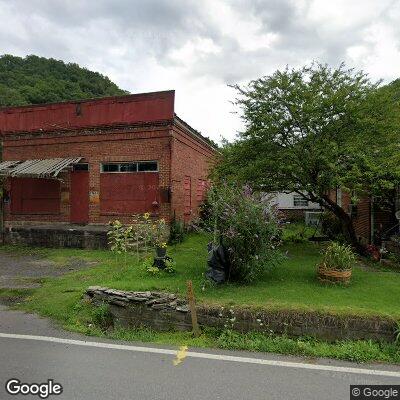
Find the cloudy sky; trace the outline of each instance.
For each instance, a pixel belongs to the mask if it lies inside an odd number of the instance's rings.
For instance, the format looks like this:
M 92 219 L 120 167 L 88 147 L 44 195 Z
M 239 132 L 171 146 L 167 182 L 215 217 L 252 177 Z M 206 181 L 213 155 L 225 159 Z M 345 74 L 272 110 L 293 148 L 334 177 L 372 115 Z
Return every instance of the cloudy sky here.
M 221 136 L 232 139 L 242 126 L 231 102 L 235 94 L 228 84 L 242 83 L 270 73 L 287 65 L 295 67 L 317 60 L 336 66 L 343 60 L 350 66 L 363 69 L 375 79 L 381 78 L 388 82 L 400 76 L 400 0 L 167 0 L 0 0 L 0 52 L 22 56 L 32 54 L 74 62 L 108 76 L 122 88 L 132 92 L 140 92 L 176 89 L 176 109 L 178 114 L 195 128 L 217 141 Z

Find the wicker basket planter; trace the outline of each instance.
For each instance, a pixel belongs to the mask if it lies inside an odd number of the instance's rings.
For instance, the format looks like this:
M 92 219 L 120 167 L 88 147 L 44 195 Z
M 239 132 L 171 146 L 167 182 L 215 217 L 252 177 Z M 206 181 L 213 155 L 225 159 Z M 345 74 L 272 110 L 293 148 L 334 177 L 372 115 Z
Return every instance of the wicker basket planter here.
M 317 272 L 318 278 L 320 282 L 329 283 L 342 283 L 347 284 L 350 282 L 352 271 L 351 269 L 343 270 L 334 269 L 330 268 L 327 268 L 325 264 L 319 264 Z

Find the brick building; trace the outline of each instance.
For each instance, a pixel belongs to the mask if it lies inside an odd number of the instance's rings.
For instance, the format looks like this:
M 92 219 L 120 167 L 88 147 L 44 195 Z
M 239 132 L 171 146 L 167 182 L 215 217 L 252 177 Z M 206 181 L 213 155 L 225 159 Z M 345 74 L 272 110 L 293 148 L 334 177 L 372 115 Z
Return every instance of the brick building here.
M 216 153 L 215 147 L 174 113 L 174 91 L 158 92 L 52 104 L 6 108 L 0 109 L 0 128 L 3 144 L 3 161 L 0 165 L 0 175 L 6 178 L 6 192 L 4 208 L 4 219 L 6 228 L 47 224 L 61 224 L 102 225 L 115 218 L 128 223 L 134 214 L 148 212 L 168 220 L 173 217 L 188 222 L 197 217 L 199 205 L 204 198 L 208 171 Z
M 330 198 L 347 211 L 353 220 L 353 224 L 358 238 L 360 242 L 365 245 L 370 244 L 375 244 L 380 245 L 382 241 L 388 240 L 390 236 L 399 232 L 399 222 L 395 217 L 395 212 L 399 205 L 397 199 L 399 194 L 393 193 L 393 204 L 384 206 L 375 200 L 370 196 L 361 197 L 357 203 L 353 203 L 349 192 L 338 189 L 330 193 Z

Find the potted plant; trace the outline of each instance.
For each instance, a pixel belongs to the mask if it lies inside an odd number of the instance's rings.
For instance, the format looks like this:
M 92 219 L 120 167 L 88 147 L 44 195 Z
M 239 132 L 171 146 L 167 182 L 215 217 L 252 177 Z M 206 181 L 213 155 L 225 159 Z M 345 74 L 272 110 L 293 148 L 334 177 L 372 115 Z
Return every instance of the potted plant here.
M 164 243 L 160 243 L 156 244 L 155 248 L 156 250 L 156 256 L 159 258 L 165 258 L 166 256 L 167 249 L 167 245 L 164 241 Z
M 326 248 L 322 261 L 318 266 L 317 275 L 318 273 L 318 278 L 321 282 L 334 283 L 342 283 L 349 284 L 352 272 L 352 268 L 356 260 L 356 258 L 350 246 L 344 245 L 334 242 L 333 242 Z
M 168 238 L 168 228 L 166 223 L 164 219 L 160 219 L 153 222 L 152 227 L 152 232 L 153 244 L 155 248 L 157 257 L 166 257 L 167 245 L 166 243 Z

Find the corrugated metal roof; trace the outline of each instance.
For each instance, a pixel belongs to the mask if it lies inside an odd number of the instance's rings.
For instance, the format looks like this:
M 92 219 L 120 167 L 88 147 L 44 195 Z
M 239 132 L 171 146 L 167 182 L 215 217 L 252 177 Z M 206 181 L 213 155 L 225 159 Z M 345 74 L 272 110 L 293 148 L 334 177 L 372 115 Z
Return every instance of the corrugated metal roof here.
M 6 170 L 14 166 L 15 165 L 20 163 L 20 161 L 5 161 L 0 163 L 0 171 Z
M 77 163 L 83 158 L 81 157 L 77 157 L 73 158 L 62 158 L 44 159 L 20 161 L 5 161 L 0 164 L 0 176 L 21 177 L 46 178 L 56 178 L 61 171 L 70 165 Z

